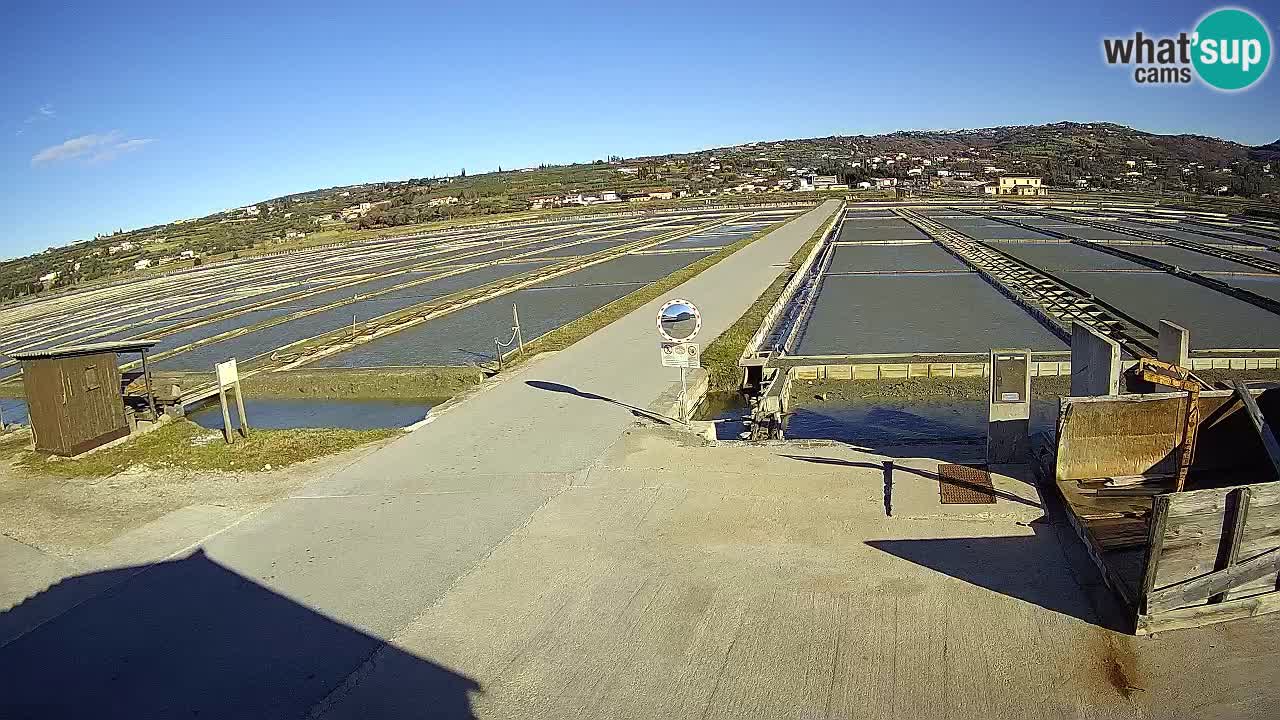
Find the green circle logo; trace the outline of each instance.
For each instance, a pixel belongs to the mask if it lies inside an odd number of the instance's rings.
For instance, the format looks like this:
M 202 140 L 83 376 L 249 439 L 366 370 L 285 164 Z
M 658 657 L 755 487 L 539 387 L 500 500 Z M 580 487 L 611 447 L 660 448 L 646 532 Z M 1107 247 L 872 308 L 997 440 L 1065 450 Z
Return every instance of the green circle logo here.
M 1201 79 L 1209 85 L 1219 90 L 1232 91 L 1244 89 L 1258 81 L 1266 73 L 1271 55 L 1271 37 L 1265 25 L 1249 11 L 1233 8 L 1218 9 L 1204 17 L 1196 27 L 1192 61 Z

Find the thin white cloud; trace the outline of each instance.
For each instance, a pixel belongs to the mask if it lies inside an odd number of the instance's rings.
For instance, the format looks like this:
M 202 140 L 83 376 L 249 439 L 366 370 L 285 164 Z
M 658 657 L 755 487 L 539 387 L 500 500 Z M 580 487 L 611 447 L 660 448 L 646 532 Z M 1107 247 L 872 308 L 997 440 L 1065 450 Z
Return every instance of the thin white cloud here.
M 67 140 L 62 143 L 42 149 L 32 157 L 31 163 L 33 167 L 80 159 L 93 163 L 107 161 L 124 154 L 138 150 L 153 142 L 152 138 L 139 138 L 125 139 L 119 131 L 113 131 L 106 133 L 89 134 Z
M 38 120 L 56 118 L 57 114 L 52 105 L 47 103 L 40 106 L 34 113 L 30 115 L 23 121 L 22 126 L 17 129 L 15 135 L 20 136 L 26 132 L 26 127 L 32 124 Z
M 127 140 L 113 145 L 109 145 L 100 149 L 90 158 L 90 162 L 104 162 L 124 154 L 138 150 L 155 141 L 153 138 L 137 138 Z

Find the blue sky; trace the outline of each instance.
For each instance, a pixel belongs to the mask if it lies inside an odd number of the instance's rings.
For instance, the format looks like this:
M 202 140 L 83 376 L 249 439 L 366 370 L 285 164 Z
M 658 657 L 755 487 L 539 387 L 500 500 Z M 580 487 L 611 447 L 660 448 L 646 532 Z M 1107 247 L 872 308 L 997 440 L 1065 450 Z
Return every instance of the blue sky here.
M 203 214 L 292 192 L 352 183 L 602 158 L 679 151 L 768 139 L 1077 120 L 1118 122 L 1157 132 L 1193 132 L 1259 145 L 1280 138 L 1280 80 L 1274 72 L 1245 93 L 1221 94 L 1202 87 L 1136 87 L 1128 71 L 1103 65 L 1102 36 L 1185 31 L 1217 4 L 1170 2 L 1156 8 L 1118 3 L 749 3 L 532 3 L 492 0 L 486 3 L 178 3 L 26 3 L 9 9 L 0 36 L 0 218 L 0 257 L 14 256 L 106 232 Z M 1279 37 L 1280 6 L 1248 3 Z

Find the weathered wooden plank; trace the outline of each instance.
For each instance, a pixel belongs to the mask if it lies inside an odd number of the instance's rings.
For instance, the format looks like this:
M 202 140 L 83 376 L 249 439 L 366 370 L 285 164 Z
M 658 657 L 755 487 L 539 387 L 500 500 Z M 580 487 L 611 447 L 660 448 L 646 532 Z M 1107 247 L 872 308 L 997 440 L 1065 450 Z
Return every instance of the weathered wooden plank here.
M 1128 584 L 1120 574 L 1106 562 L 1104 551 L 1097 543 L 1087 528 L 1084 522 L 1074 511 L 1070 510 L 1070 500 L 1067 494 L 1070 483 L 1055 483 L 1063 500 L 1068 506 L 1067 516 L 1072 526 L 1103 578 L 1105 584 L 1109 587 L 1118 595 L 1120 600 L 1136 615 L 1137 607 L 1133 600 L 1134 595 Z
M 1244 406 L 1245 411 L 1260 439 L 1275 473 L 1275 478 L 1280 479 L 1280 444 L 1268 424 L 1250 390 L 1242 381 L 1237 380 L 1232 382 L 1236 397 L 1240 399 Z
M 1154 590 L 1147 595 L 1145 605 L 1147 612 L 1151 614 L 1205 602 L 1210 596 L 1225 592 L 1236 586 L 1268 576 L 1280 570 L 1280 546 L 1230 567 L 1184 581 L 1174 585 Z
M 1148 530 L 1146 518 L 1122 517 L 1087 521 L 1087 527 L 1102 549 L 1106 552 L 1122 549 L 1138 547 L 1145 548 L 1148 541 Z
M 1154 497 L 1148 531 L 1148 537 L 1143 566 L 1143 578 L 1139 596 L 1141 600 L 1143 611 L 1149 612 L 1147 605 L 1149 598 L 1155 587 L 1169 514 L 1170 498 L 1169 494 Z
M 1169 516 L 1163 540 L 1163 549 L 1154 588 L 1165 588 L 1220 569 L 1232 508 L 1231 494 L 1243 486 L 1250 490 L 1249 509 L 1236 551 L 1237 557 L 1249 558 L 1280 546 L 1280 483 L 1270 482 L 1250 485 L 1176 493 L 1169 496 Z
M 1226 517 L 1226 531 L 1224 541 L 1220 547 L 1218 560 L 1215 569 L 1220 570 L 1229 568 L 1237 564 L 1243 539 L 1245 524 L 1249 510 L 1251 489 L 1247 486 L 1234 490 L 1231 495 L 1232 505 Z M 1213 595 L 1209 598 L 1209 603 L 1220 603 L 1226 599 L 1226 592 Z
M 1171 517 L 1182 518 L 1200 515 L 1221 515 L 1228 508 L 1227 497 L 1237 487 L 1249 487 L 1251 491 L 1251 507 L 1260 508 L 1280 505 L 1280 482 L 1261 482 L 1181 492 L 1177 496 L 1170 508 Z
M 1150 496 L 1126 497 L 1100 497 L 1095 493 L 1083 490 L 1071 482 L 1059 483 L 1061 492 L 1074 514 L 1087 521 L 1116 518 L 1133 517 L 1146 517 L 1150 512 L 1152 502 Z
M 1210 624 L 1246 618 L 1280 611 L 1280 591 L 1217 603 L 1165 611 L 1154 615 L 1145 613 L 1138 616 L 1135 631 L 1137 635 L 1145 635 L 1172 630 L 1198 627 Z

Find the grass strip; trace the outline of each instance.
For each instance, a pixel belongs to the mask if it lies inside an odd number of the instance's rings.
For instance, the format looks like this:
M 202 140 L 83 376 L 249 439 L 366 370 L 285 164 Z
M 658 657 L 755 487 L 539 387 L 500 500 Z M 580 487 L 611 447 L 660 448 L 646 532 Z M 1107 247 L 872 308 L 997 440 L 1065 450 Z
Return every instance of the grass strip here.
M 346 399 L 440 400 L 451 397 L 480 384 L 484 376 L 481 369 L 473 367 L 430 366 L 432 367 L 346 369 L 340 370 L 316 369 L 298 369 L 286 371 L 258 373 L 242 380 L 246 396 L 255 398 Z M 207 373 L 200 378 L 207 383 Z
M 288 430 L 253 430 L 249 438 L 237 438 L 234 445 L 225 444 L 220 430 L 206 429 L 192 422 L 183 420 L 171 423 L 124 444 L 97 452 L 78 459 L 55 458 L 27 451 L 15 463 L 20 467 L 43 474 L 69 478 L 86 478 L 111 476 L 127 469 L 143 466 L 154 469 L 175 469 L 199 471 L 257 471 L 278 468 L 343 451 L 400 434 L 399 430 L 294 429 Z
M 842 380 L 820 380 L 798 379 L 791 384 L 791 407 L 805 408 L 820 407 L 824 405 L 900 403 L 924 403 L 970 401 L 985 401 L 989 393 L 989 379 L 984 377 L 935 377 L 931 378 Z M 1032 378 L 1032 398 L 1043 399 L 1070 394 L 1070 376 L 1046 376 Z
M 786 271 L 773 281 L 740 318 L 705 349 L 702 358 L 702 362 L 709 375 L 709 391 L 714 392 L 736 390 L 740 384 L 741 374 L 738 362 L 747 344 L 757 331 L 768 313 L 809 253 L 836 221 L 837 213 L 820 226 L 790 259 Z

